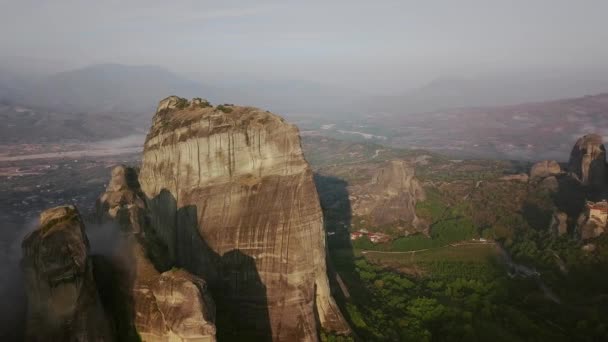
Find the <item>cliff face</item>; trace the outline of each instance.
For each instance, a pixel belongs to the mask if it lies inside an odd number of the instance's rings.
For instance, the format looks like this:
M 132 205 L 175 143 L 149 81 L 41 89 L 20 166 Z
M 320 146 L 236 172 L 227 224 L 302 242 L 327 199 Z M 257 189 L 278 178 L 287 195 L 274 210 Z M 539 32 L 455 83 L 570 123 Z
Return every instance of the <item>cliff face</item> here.
M 112 176 L 105 193 L 100 196 L 97 203 L 97 215 L 103 221 L 110 219 L 118 223 L 124 236 L 124 240 L 112 258 L 115 269 L 123 270 L 114 282 L 108 286 L 109 292 L 120 294 L 125 300 L 118 303 L 117 312 L 130 312 L 124 317 L 117 318 L 117 329 L 121 335 L 129 335 L 129 327 L 133 327 L 140 338 L 146 341 L 215 341 L 215 305 L 204 280 L 180 269 L 173 269 L 160 273 L 167 266 L 166 254 L 158 251 L 154 235 L 145 236 L 148 229 L 148 213 L 138 181 L 136 171 L 132 168 L 118 166 L 112 169 Z
M 577 218 L 577 230 L 578 234 L 582 240 L 585 240 L 597 237 L 605 233 L 608 228 L 608 202 L 605 200 L 598 202 L 587 202 L 583 213 Z
M 63 206 L 46 210 L 40 216 L 40 227 L 25 238 L 22 245 L 23 251 L 22 265 L 24 273 L 28 303 L 28 311 L 26 341 L 108 341 L 114 338 L 109 323 L 99 299 L 99 295 L 93 273 L 93 264 L 88 254 L 89 246 L 83 223 L 77 210 L 72 206 Z
M 413 166 L 402 160 L 394 160 L 389 162 L 384 166 L 376 171 L 369 183 L 364 185 L 351 187 L 349 191 L 354 215 L 363 216 L 369 215 L 374 225 L 384 225 L 397 222 L 410 232 L 428 232 L 429 224 L 416 216 L 415 209 L 417 201 L 424 201 L 426 197 L 422 184 L 415 178 L 415 170 Z
M 298 341 L 317 341 L 317 318 L 323 328 L 341 333 L 348 332 L 348 328 L 330 294 L 326 272 L 325 239 L 321 209 L 309 166 L 303 157 L 297 128 L 271 113 L 248 107 L 225 106 L 214 108 L 200 102 L 189 102 L 171 96 L 160 103 L 145 144 L 141 171 L 139 179 L 150 213 L 150 233 L 157 235 L 171 262 L 200 276 L 217 289 L 218 313 L 234 327 L 234 337 Z
M 602 136 L 595 134 L 590 134 L 582 137 L 577 141 L 571 152 L 569 163 L 569 170 L 573 176 L 577 177 L 584 185 L 597 186 L 602 186 L 606 184 L 606 151 L 602 141 Z

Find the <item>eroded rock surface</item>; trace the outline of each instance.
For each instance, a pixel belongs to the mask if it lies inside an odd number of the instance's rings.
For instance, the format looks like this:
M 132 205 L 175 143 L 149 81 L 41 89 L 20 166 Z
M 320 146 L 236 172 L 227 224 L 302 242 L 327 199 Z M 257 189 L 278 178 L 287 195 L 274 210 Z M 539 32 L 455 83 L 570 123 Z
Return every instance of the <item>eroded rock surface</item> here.
M 560 165 L 556 161 L 550 160 L 552 161 L 547 160 L 538 162 L 533 165 L 530 172 L 530 178 L 535 179 L 540 179 L 548 177 L 553 176 L 559 175 L 562 171 Z
M 331 296 L 326 272 L 325 243 L 322 214 L 311 170 L 303 156 L 297 128 L 274 114 L 250 107 L 226 106 L 218 108 L 183 105 L 180 99 L 169 98 L 161 101 L 145 143 L 143 161 L 139 179 L 151 216 L 151 230 L 160 238 L 172 263 L 200 276 L 221 292 L 218 299 L 218 314 L 221 309 L 234 323 L 234 337 L 291 341 L 318 341 L 318 321 L 324 329 L 346 334 L 349 329 Z
M 568 168 L 572 175 L 579 179 L 584 185 L 599 186 L 605 185 L 607 176 L 606 169 L 606 151 L 601 136 L 596 134 L 590 134 L 582 137 L 577 141 L 571 152 Z
M 604 201 L 597 202 L 586 202 L 585 211 L 580 215 L 577 221 L 577 230 L 581 239 L 585 240 L 597 237 L 605 233 L 608 228 L 608 202 Z
M 564 235 L 568 233 L 568 217 L 566 213 L 560 211 L 556 211 L 553 215 L 551 221 L 551 231 L 555 234 L 559 236 L 560 236 Z
M 394 160 L 389 162 L 384 166 L 376 171 L 369 183 L 361 186 L 354 186 L 349 189 L 353 214 L 359 216 L 369 216 L 373 224 L 379 226 L 395 223 L 399 224 L 404 230 L 428 233 L 429 224 L 416 216 L 415 209 L 417 201 L 424 201 L 426 197 L 422 184 L 416 179 L 414 167 L 405 161 L 401 160 Z
M 89 257 L 89 245 L 82 220 L 76 208 L 72 206 L 62 206 L 46 210 L 41 214 L 39 227 L 25 238 L 22 245 L 23 253 L 22 265 L 24 273 L 28 303 L 28 310 L 26 340 L 31 341 L 112 341 L 114 338 L 111 327 L 100 301 L 98 291 L 93 274 L 93 265 Z
M 166 253 L 158 252 L 154 235 L 145 236 L 148 225 L 147 211 L 135 169 L 123 166 L 117 166 L 112 169 L 112 176 L 105 193 L 100 196 L 97 203 L 97 213 L 101 220 L 112 220 L 118 223 L 124 235 L 124 240 L 113 257 L 115 266 L 126 268 L 121 278 L 114 286 L 113 292 L 122 293 L 129 299 L 123 305 L 131 305 L 131 315 L 122 319 L 130 320 L 140 338 L 145 341 L 216 341 L 216 332 L 214 323 L 215 317 L 215 305 L 204 280 L 180 269 L 172 269 L 161 273 L 158 269 L 167 268 L 169 264 Z M 156 261 L 156 265 L 151 261 L 151 257 Z

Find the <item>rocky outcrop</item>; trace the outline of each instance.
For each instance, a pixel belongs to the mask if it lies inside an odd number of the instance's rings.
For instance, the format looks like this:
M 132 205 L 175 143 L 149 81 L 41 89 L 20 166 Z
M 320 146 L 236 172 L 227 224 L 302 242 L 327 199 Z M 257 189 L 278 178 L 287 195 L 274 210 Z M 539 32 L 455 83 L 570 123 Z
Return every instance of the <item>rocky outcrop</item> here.
M 215 307 L 212 299 L 203 280 L 183 270 L 173 269 L 154 277 L 152 281 L 145 282 L 139 281 L 133 290 L 135 309 L 135 328 L 143 341 L 193 341 L 209 342 L 216 341 L 216 331 L 214 323 L 215 315 Z
M 587 202 L 584 212 L 579 217 L 577 221 L 577 231 L 581 239 L 585 240 L 597 237 L 605 233 L 608 228 L 608 202 L 604 201 L 597 202 Z
M 601 136 L 596 134 L 590 134 L 582 137 L 578 140 L 573 148 L 570 156 L 568 168 L 570 173 L 585 185 L 596 186 L 601 186 L 606 184 L 606 151 Z
M 326 272 L 325 243 L 322 214 L 310 167 L 303 157 L 297 128 L 274 114 L 250 107 L 226 106 L 220 108 L 193 106 L 191 102 L 171 97 L 160 102 L 145 144 L 141 171 L 139 179 L 150 214 L 150 234 L 157 235 L 172 264 L 182 267 L 203 278 L 214 288 L 218 305 L 218 324 L 222 320 L 231 322 L 231 336 L 238 339 L 271 339 L 285 341 L 312 341 L 318 339 L 318 321 L 324 329 L 346 334 L 349 329 L 331 296 Z
M 417 201 L 424 201 L 426 197 L 422 184 L 415 178 L 415 168 L 407 162 L 402 160 L 392 160 L 376 171 L 369 183 L 349 188 L 349 193 L 352 207 L 353 215 L 370 217 L 372 225 L 380 226 L 390 224 L 396 224 L 408 232 L 428 232 L 429 224 L 416 216 L 415 208 Z
M 76 208 L 72 206 L 61 206 L 44 211 L 40 216 L 40 226 L 25 238 L 22 245 L 23 253 L 22 263 L 28 300 L 28 311 L 26 341 L 110 341 L 114 339 L 109 321 L 100 302 L 98 292 L 93 273 L 93 265 L 89 256 L 89 245 L 82 220 Z
M 111 174 L 111 178 L 106 190 L 98 199 L 96 205 L 97 215 L 100 220 L 111 219 L 119 223 L 123 232 L 141 233 L 145 219 L 145 204 L 137 179 L 137 175 L 135 170 L 121 165 L 113 168 Z
M 560 165 L 556 161 L 550 160 L 552 161 L 547 160 L 541 161 L 534 164 L 531 169 L 530 174 L 530 179 L 540 179 L 548 177 L 553 176 L 559 175 L 562 171 Z
M 124 293 L 130 300 L 122 304 L 126 306 L 132 303 L 131 316 L 123 319 L 131 319 L 136 332 L 143 341 L 216 341 L 215 316 L 215 305 L 204 280 L 180 269 L 173 269 L 161 273 L 158 269 L 169 268 L 166 254 L 158 250 L 157 242 L 153 234 L 146 235 L 148 228 L 148 214 L 135 169 L 123 166 L 117 166 L 112 169 L 112 176 L 105 193 L 100 196 L 97 202 L 97 213 L 102 222 L 109 219 L 118 223 L 124 235 L 124 241 L 113 257 L 113 261 L 117 266 L 127 265 L 127 272 L 114 286 L 113 292 Z M 156 265 L 152 262 L 151 258 L 156 261 Z
M 551 221 L 550 228 L 551 230 L 555 235 L 560 236 L 564 235 L 568 233 L 568 217 L 566 213 L 560 211 L 556 211 L 553 215 Z
M 545 178 L 539 183 L 539 187 L 550 192 L 557 192 L 559 189 L 559 183 L 558 179 L 554 176 L 550 176 Z

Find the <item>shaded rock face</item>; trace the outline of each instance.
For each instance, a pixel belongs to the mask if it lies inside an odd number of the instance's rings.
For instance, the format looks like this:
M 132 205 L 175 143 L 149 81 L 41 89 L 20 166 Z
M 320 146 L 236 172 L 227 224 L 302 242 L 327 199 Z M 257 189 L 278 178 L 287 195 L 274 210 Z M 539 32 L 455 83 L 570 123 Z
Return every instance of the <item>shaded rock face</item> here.
M 551 192 L 557 192 L 559 189 L 559 183 L 558 179 L 554 176 L 550 176 L 545 178 L 539 183 L 540 188 L 543 189 L 547 190 Z
M 215 341 L 216 332 L 214 323 L 215 315 L 215 307 L 210 295 L 207 290 L 206 283 L 201 279 L 183 270 L 174 269 L 163 273 L 147 284 L 139 284 L 133 289 L 136 316 L 135 325 L 141 339 L 145 341 Z
M 161 273 L 157 270 L 167 268 L 169 263 L 166 259 L 166 253 L 158 253 L 155 237 L 144 233 L 148 230 L 148 214 L 135 170 L 124 166 L 115 166 L 112 171 L 112 177 L 106 190 L 97 201 L 97 214 L 102 221 L 113 220 L 119 224 L 126 237 L 113 258 L 114 267 L 118 269 L 123 268 L 122 276 L 113 284 L 109 286 L 112 293 L 122 293 L 126 300 L 123 306 L 130 306 L 128 315 L 119 319 L 129 322 L 117 328 L 124 336 L 132 326 L 141 339 L 148 341 L 216 341 L 216 332 L 214 323 L 215 317 L 215 305 L 204 280 L 180 269 L 174 269 Z M 156 265 L 152 262 L 150 256 L 156 261 Z M 118 311 L 123 310 L 119 304 Z
M 422 184 L 416 179 L 414 167 L 402 160 L 392 160 L 376 172 L 368 184 L 361 186 L 353 186 L 349 191 L 354 215 L 363 216 L 370 215 L 373 225 L 383 225 L 400 222 L 404 225 L 404 229 L 408 228 L 418 232 L 428 232 L 429 224 L 416 216 L 415 209 L 417 201 L 424 201 L 426 197 Z
M 46 210 L 40 215 L 40 227 L 25 237 L 22 245 L 23 253 L 22 263 L 28 300 L 28 311 L 26 341 L 110 341 L 114 339 L 110 324 L 99 299 L 98 291 L 93 274 L 93 265 L 88 255 L 89 245 L 82 220 L 76 208 L 72 206 L 63 206 Z
M 297 128 L 276 115 L 253 108 L 232 106 L 225 108 L 198 107 L 190 105 L 172 106 L 176 99 L 168 98 L 161 102 L 146 140 L 141 171 L 139 179 L 151 217 L 151 231 L 158 236 L 173 264 L 183 267 L 207 280 L 217 290 L 218 316 L 236 323 L 233 337 L 243 339 L 271 339 L 285 341 L 318 341 L 318 321 L 324 329 L 346 334 L 349 329 L 331 296 L 326 272 L 325 243 L 322 214 L 311 170 L 303 157 Z
M 111 179 L 105 191 L 98 199 L 96 205 L 97 215 L 101 220 L 110 219 L 117 221 L 120 225 L 123 231 L 128 232 L 138 233 L 142 231 L 145 218 L 145 205 L 137 179 L 137 175 L 134 169 L 123 166 L 117 166 L 112 169 Z
M 551 231 L 555 234 L 559 236 L 560 236 L 564 235 L 568 233 L 568 217 L 566 213 L 560 211 L 556 211 L 553 215 L 552 217 L 551 224 Z
M 530 178 L 535 179 L 543 178 L 553 176 L 559 175 L 562 171 L 560 166 L 557 162 L 552 160 L 550 161 L 549 160 L 538 162 L 532 166 L 530 173 Z
M 568 167 L 571 174 L 581 181 L 584 185 L 597 186 L 601 186 L 606 184 L 606 151 L 602 141 L 602 136 L 595 134 L 590 134 L 582 137 L 578 140 L 573 148 L 571 153 Z

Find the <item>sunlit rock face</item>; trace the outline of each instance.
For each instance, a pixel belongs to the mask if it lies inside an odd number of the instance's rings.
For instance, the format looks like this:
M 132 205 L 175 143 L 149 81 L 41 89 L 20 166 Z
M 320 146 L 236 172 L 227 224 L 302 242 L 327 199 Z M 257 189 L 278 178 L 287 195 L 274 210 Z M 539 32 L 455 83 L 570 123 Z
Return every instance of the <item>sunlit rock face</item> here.
M 605 200 L 598 202 L 593 202 L 587 201 L 584 212 L 580 215 L 577 221 L 577 230 L 578 234 L 582 240 L 585 240 L 597 237 L 605 233 L 608 228 L 608 202 Z
M 534 164 L 531 169 L 530 174 L 530 178 L 535 179 L 542 179 L 548 177 L 559 175 L 561 172 L 561 168 L 559 164 L 555 161 L 551 161 L 545 160 L 546 161 L 541 161 Z
M 344 333 L 349 331 L 330 294 L 326 272 L 325 243 L 322 214 L 311 170 L 303 157 L 298 130 L 278 116 L 255 108 L 231 106 L 217 108 L 195 105 L 168 97 L 160 103 L 145 144 L 141 172 L 139 178 L 150 212 L 152 230 L 160 237 L 174 263 L 200 276 L 219 290 L 218 312 L 223 311 L 234 324 L 234 337 L 296 341 L 318 341 L 317 318 L 324 329 Z
M 89 246 L 82 219 L 74 206 L 63 206 L 46 210 L 41 214 L 39 227 L 25 238 L 22 245 L 23 251 L 22 263 L 28 300 L 28 311 L 26 341 L 111 341 L 114 337 L 100 301 L 93 274 L 93 266 L 88 254 Z
M 415 168 L 407 162 L 402 160 L 393 160 L 377 170 L 370 181 L 366 184 L 349 188 L 349 193 L 351 200 L 354 215 L 370 217 L 372 224 L 381 226 L 393 223 L 398 223 L 406 230 L 410 232 L 421 232 L 428 233 L 429 224 L 416 216 L 415 210 L 416 202 L 426 200 L 426 195 L 422 185 L 415 176 Z
M 595 134 L 590 134 L 582 137 L 577 141 L 571 153 L 569 163 L 569 171 L 585 185 L 596 186 L 601 186 L 606 184 L 606 151 L 602 141 L 602 136 Z
M 97 202 L 97 216 L 102 222 L 113 221 L 119 225 L 125 237 L 112 257 L 113 262 L 117 269 L 123 269 L 116 282 L 108 287 L 115 293 L 123 293 L 126 300 L 118 307 L 118 311 L 130 311 L 129 315 L 119 319 L 132 321 L 125 326 L 133 326 L 139 338 L 145 341 L 216 341 L 215 316 L 215 305 L 204 280 L 181 269 L 173 269 L 163 272 L 159 271 L 171 266 L 166 253 L 158 250 L 156 239 L 153 234 L 146 236 L 148 229 L 148 213 L 137 178 L 135 169 L 120 165 L 113 168 L 110 183 Z M 121 335 L 128 335 L 128 329 L 123 329 Z

